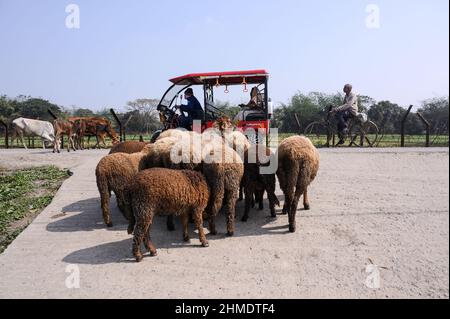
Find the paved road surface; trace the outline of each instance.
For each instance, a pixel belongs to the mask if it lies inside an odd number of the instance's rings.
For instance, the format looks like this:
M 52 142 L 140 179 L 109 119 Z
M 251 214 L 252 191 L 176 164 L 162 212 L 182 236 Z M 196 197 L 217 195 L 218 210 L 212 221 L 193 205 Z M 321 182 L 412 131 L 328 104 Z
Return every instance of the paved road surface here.
M 157 257 L 147 257 L 139 264 L 134 262 L 131 253 L 131 237 L 126 234 L 126 223 L 112 200 L 114 228 L 106 229 L 102 222 L 94 171 L 96 164 L 107 151 L 89 151 L 56 155 L 40 150 L 0 150 L 0 167 L 17 167 L 53 163 L 73 170 L 75 174 L 65 182 L 52 202 L 0 257 L 0 298 L 286 298 L 449 298 L 449 149 L 339 150 L 321 150 L 321 170 L 310 192 L 312 211 L 299 210 L 296 234 L 287 233 L 287 216 L 280 216 L 275 220 L 268 218 L 268 211 L 252 211 L 249 223 L 237 222 L 236 237 L 225 238 L 225 219 L 221 217 L 218 225 L 219 237 L 209 237 L 210 248 L 201 248 L 192 226 L 190 244 L 183 244 L 180 223 L 175 233 L 165 231 L 164 218 L 157 218 L 152 228 L 152 237 L 159 253 Z M 80 288 L 70 288 L 78 272 Z M 238 207 L 238 216 L 242 215 L 242 203 Z

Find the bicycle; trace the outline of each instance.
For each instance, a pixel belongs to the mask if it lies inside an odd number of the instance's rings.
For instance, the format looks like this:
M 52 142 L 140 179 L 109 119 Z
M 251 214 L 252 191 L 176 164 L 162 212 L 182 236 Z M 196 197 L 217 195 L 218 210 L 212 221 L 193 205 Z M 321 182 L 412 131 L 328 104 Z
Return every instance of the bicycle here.
M 316 147 L 335 147 L 337 143 L 336 138 L 338 134 L 335 124 L 331 122 L 331 111 L 334 106 L 329 106 L 326 119 L 321 121 L 316 121 L 308 125 L 305 130 L 304 135 L 310 139 Z M 374 147 L 377 143 L 379 132 L 378 126 L 373 122 L 369 120 L 363 122 L 357 118 L 351 120 L 347 136 L 344 138 L 350 140 L 349 147 L 355 146 L 358 147 L 362 147 L 366 144 L 370 147 Z

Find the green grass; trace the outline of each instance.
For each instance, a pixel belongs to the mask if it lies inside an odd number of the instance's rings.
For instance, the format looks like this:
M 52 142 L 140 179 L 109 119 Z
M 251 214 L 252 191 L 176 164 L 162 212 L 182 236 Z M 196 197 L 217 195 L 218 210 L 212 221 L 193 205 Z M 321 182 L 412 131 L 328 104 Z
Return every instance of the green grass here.
M 63 181 L 68 177 L 67 172 L 59 169 L 53 166 L 41 167 L 12 171 L 4 171 L 0 172 L 0 254 L 4 250 L 42 209 L 49 205 Z
M 380 134 L 379 138 L 382 138 L 377 147 L 400 147 L 400 134 L 389 134 L 382 137 Z M 425 146 L 426 139 L 425 135 L 407 135 L 405 138 L 405 147 L 420 147 Z M 449 136 L 445 135 L 439 136 L 431 135 L 431 147 L 449 147 Z M 319 147 L 323 146 L 326 141 L 326 136 L 324 135 L 319 137 L 319 139 L 312 139 L 315 145 Z M 297 133 L 278 133 L 278 143 L 287 138 L 296 134 Z M 126 141 L 139 141 L 139 134 L 126 134 Z M 40 139 L 35 138 L 35 148 L 41 148 L 42 146 Z M 145 141 L 149 142 L 151 136 L 147 135 L 142 135 Z M 107 138 L 106 143 L 109 149 L 112 145 L 111 140 Z M 4 138 L 0 137 L 0 147 L 4 147 Z M 95 139 L 91 137 L 91 147 L 95 146 Z M 276 146 L 275 141 L 271 141 L 271 146 Z M 67 147 L 67 140 L 65 137 L 64 146 Z M 23 146 L 17 146 L 15 142 L 14 148 Z
M 400 147 L 401 142 L 401 138 L 400 134 L 388 134 L 390 135 L 378 136 L 377 147 L 383 148 L 392 147 Z M 405 147 L 424 147 L 426 143 L 426 135 L 405 135 Z M 431 146 L 434 147 L 449 147 L 449 136 L 443 135 L 445 136 L 430 136 Z M 310 137 L 314 144 L 319 147 L 324 147 L 326 143 L 326 135 L 322 135 L 318 137 Z M 292 133 L 280 133 L 278 137 L 278 143 L 281 143 L 281 141 L 296 134 Z M 271 146 L 275 146 L 275 144 L 272 140 Z M 336 142 L 338 139 L 336 136 Z M 344 144 L 348 146 L 348 143 Z

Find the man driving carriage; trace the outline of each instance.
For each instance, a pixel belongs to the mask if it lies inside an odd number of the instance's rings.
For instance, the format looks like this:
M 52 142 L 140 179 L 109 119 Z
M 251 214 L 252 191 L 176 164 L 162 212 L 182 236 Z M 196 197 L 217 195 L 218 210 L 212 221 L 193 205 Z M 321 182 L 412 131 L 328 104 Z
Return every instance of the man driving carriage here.
M 192 125 L 194 120 L 198 120 L 202 121 L 204 118 L 204 112 L 199 101 L 194 95 L 192 87 L 184 91 L 185 98 L 188 102 L 188 105 L 183 105 L 177 106 L 181 112 L 185 112 L 188 114 L 187 116 L 183 114 L 181 117 L 180 126 L 188 130 L 192 130 Z
M 347 83 L 344 87 L 344 93 L 346 94 L 344 100 L 344 104 L 341 106 L 335 108 L 330 112 L 335 113 L 336 118 L 338 122 L 337 127 L 340 139 L 337 145 L 341 145 L 345 143 L 345 138 L 348 133 L 348 129 L 349 121 L 354 118 L 358 115 L 358 98 L 356 93 L 352 92 L 352 85 Z

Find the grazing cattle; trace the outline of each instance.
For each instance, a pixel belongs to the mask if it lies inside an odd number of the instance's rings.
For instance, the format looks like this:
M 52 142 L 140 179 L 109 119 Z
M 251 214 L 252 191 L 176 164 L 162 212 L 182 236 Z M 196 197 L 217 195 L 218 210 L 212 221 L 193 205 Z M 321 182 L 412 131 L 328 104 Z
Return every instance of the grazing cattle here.
M 18 136 L 26 150 L 27 147 L 23 139 L 23 135 L 32 136 L 37 136 L 41 137 L 43 149 L 45 149 L 45 142 L 54 143 L 55 141 L 55 135 L 53 126 L 50 122 L 31 119 L 23 118 L 16 118 L 13 122 L 12 121 L 14 129 L 13 135 L 11 143 L 13 144 L 14 141 Z
M 63 134 L 66 134 L 68 137 L 67 151 L 70 152 L 70 145 L 74 151 L 76 151 L 73 138 L 74 134 L 74 126 L 72 122 L 67 121 L 58 119 L 53 122 L 55 133 L 55 141 L 53 151 L 53 153 L 57 152 L 60 153 L 60 148 L 61 138 Z
M 84 150 L 85 146 L 84 142 L 84 138 L 86 129 L 86 124 L 85 120 L 80 118 L 80 119 L 75 120 L 72 122 L 73 124 L 75 144 L 76 148 L 80 150 Z
M 79 117 L 74 117 L 67 119 L 72 122 L 82 119 L 84 123 L 85 128 L 83 137 L 86 136 L 88 137 L 88 146 L 91 137 L 95 136 L 97 142 L 94 148 L 99 148 L 101 142 L 106 148 L 105 137 L 108 136 L 112 139 L 112 143 L 115 144 L 119 143 L 119 138 L 113 128 L 111 123 L 108 119 L 100 117 L 87 117 L 83 118 Z

